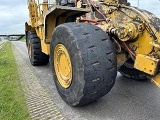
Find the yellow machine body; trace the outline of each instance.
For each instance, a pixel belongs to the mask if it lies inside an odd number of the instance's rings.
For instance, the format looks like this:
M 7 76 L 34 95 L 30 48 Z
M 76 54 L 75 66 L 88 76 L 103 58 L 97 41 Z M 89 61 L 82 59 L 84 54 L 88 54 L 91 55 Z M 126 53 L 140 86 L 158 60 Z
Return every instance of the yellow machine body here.
M 41 41 L 42 52 L 48 55 L 50 54 L 50 42 L 52 35 L 52 33 L 56 27 L 60 24 L 72 21 L 70 18 L 74 19 L 74 21 L 79 22 L 90 22 L 96 25 L 106 32 L 111 35 L 115 43 L 117 55 L 118 65 L 116 66 L 121 66 L 130 56 L 134 61 L 134 68 L 146 73 L 147 76 L 152 79 L 153 82 L 160 86 L 160 73 L 159 69 L 160 69 L 159 63 L 160 59 L 160 19 L 151 13 L 141 9 L 133 7 L 125 0 L 107 0 L 101 1 L 93 0 L 88 3 L 83 3 L 83 0 L 77 2 L 74 7 L 64 6 L 60 6 L 55 3 L 50 3 L 46 0 L 43 1 L 43 3 L 39 3 L 39 0 L 28 0 L 28 6 L 30 17 L 30 21 L 26 23 L 26 32 L 30 30 L 35 30 L 37 34 Z M 92 5 L 94 7 L 88 7 Z
M 42 51 L 43 52 L 48 55 L 49 55 L 50 49 L 50 42 L 52 35 L 52 33 L 56 26 L 58 26 L 58 25 L 66 22 L 68 18 L 73 17 L 71 16 L 77 17 L 82 15 L 88 12 L 86 9 L 79 8 L 73 7 L 60 6 L 56 6 L 54 3 L 50 4 L 47 0 L 44 0 L 43 3 L 39 3 L 39 0 L 28 0 L 28 6 L 30 17 L 30 21 L 26 23 L 26 31 L 32 30 L 36 30 L 36 32 L 41 41 Z

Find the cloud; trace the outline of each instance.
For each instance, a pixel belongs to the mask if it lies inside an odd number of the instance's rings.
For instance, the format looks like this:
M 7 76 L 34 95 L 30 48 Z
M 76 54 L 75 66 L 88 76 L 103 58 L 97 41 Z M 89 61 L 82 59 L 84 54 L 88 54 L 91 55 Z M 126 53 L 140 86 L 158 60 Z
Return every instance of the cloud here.
M 160 18 L 160 8 L 159 10 L 160 5 L 160 1 L 158 0 L 148 0 L 144 2 L 144 0 L 139 0 L 139 8 L 144 9 L 148 11 L 149 11 L 154 14 Z M 128 2 L 130 2 L 132 6 L 136 6 L 137 8 L 138 4 L 138 0 L 128 0 Z
M 11 34 L 24 33 L 24 23 L 29 20 L 29 17 L 27 4 L 27 0 L 1 0 L 0 7 L 0 34 Z M 158 0 L 148 0 L 144 2 L 143 0 L 139 0 L 140 2 L 139 3 L 139 7 L 143 9 L 147 10 L 153 13 L 159 17 L 160 17 L 160 9 L 159 11 L 160 1 Z M 137 2 L 138 0 L 127 0 L 134 6 L 137 6 Z M 53 1 L 55 0 L 51 0 L 49 1 Z M 43 0 L 39 0 L 41 1 Z
M 12 2 L 9 0 L 1 0 L 0 9 L 0 34 L 11 34 L 24 33 L 24 25 L 25 21 L 29 20 L 28 19 L 28 16 L 27 3 L 22 0 L 15 0 Z

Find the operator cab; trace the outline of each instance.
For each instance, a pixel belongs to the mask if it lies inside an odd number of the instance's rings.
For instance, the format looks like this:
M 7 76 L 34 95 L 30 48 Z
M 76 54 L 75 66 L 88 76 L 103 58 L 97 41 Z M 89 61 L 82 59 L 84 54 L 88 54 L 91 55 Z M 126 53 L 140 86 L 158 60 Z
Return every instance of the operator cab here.
M 75 1 L 73 0 L 56 0 L 56 4 L 62 6 L 66 6 L 75 7 Z

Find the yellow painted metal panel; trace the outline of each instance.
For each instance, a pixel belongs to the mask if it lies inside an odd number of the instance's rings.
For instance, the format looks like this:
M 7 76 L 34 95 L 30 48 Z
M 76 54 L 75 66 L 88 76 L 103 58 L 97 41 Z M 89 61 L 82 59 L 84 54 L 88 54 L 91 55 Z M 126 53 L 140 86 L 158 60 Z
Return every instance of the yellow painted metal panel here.
M 136 56 L 135 65 L 134 63 L 134 68 L 138 69 L 138 70 L 142 71 L 151 75 L 155 75 L 158 69 L 159 60 L 145 55 L 139 54 Z
M 149 45 L 151 44 L 149 43 L 153 41 L 153 38 L 151 38 L 148 32 L 146 31 L 148 30 L 145 30 L 142 35 L 140 35 L 137 41 L 130 43 L 130 47 L 138 54 L 148 54 L 152 51 L 153 47 L 154 46 Z
M 50 44 L 47 44 L 43 42 L 45 41 L 41 41 L 42 51 L 44 53 L 48 55 L 50 54 Z

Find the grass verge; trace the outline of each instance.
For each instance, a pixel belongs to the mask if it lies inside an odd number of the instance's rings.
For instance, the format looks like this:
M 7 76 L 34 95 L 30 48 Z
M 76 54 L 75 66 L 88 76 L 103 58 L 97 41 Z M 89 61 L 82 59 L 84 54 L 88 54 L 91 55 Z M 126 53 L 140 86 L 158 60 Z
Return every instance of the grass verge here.
M 20 41 L 25 42 L 26 42 L 26 40 L 24 36 Z
M 27 106 L 25 103 L 25 99 L 21 84 L 17 68 L 16 63 L 12 49 L 11 45 L 13 44 L 11 42 L 7 42 L 4 46 L 0 51 L 0 120 L 30 120 L 28 111 Z

